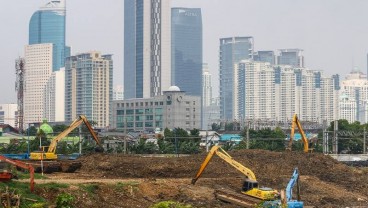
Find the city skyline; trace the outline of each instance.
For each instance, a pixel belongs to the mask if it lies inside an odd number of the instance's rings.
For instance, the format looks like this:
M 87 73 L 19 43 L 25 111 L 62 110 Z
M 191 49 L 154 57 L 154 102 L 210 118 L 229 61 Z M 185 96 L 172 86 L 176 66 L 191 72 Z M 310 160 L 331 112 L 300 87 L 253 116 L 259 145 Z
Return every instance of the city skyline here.
M 342 80 L 356 65 L 362 72 L 366 72 L 366 58 L 368 42 L 364 37 L 368 30 L 360 26 L 365 24 L 366 15 L 364 9 L 368 4 L 368 2 L 360 0 L 353 3 L 346 1 L 326 1 L 322 2 L 314 0 L 306 2 L 302 1 L 282 0 L 277 2 L 267 1 L 233 1 L 229 4 L 222 0 L 209 1 L 173 0 L 171 7 L 182 7 L 201 8 L 203 19 L 203 61 L 209 63 L 214 84 L 214 95 L 218 96 L 218 56 L 219 38 L 235 36 L 254 36 L 254 50 L 274 50 L 289 48 L 299 48 L 304 50 L 305 65 L 311 69 L 322 70 L 329 75 L 340 73 Z M 106 53 L 114 54 L 114 85 L 123 84 L 118 80 L 123 80 L 123 2 L 117 1 L 102 1 L 104 2 L 80 0 L 81 1 L 67 1 L 66 44 L 72 46 L 72 55 L 82 52 L 96 50 Z M 15 76 L 14 64 L 16 57 L 24 55 L 22 51 L 28 40 L 28 28 L 29 20 L 33 12 L 37 10 L 48 1 L 44 0 L 36 1 L 15 0 L 1 3 L 0 15 L 4 18 L 11 15 L 13 20 L 2 23 L 6 30 L 0 34 L 2 48 L 1 53 L 2 60 L 0 64 L 3 74 L 1 79 L 2 87 L 14 88 Z M 3 93 L 0 103 L 16 103 L 16 93 L 12 90 Z M 104 27 L 105 22 L 110 22 L 111 27 Z M 98 30 L 100 24 L 105 30 Z M 248 12 L 243 12 L 246 7 Z M 90 15 L 92 10 L 94 15 Z M 228 24 L 229 20 L 233 24 Z

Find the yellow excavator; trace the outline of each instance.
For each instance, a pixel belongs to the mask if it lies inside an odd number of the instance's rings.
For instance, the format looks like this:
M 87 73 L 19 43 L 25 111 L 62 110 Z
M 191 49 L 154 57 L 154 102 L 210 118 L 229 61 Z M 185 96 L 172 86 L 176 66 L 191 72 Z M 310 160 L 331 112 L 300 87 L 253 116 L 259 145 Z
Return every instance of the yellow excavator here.
M 101 144 L 98 138 L 91 125 L 88 121 L 86 117 L 84 115 L 80 115 L 76 120 L 72 122 L 70 126 L 58 135 L 52 140 L 50 145 L 48 147 L 47 151 L 45 151 L 45 147 L 42 147 L 42 151 L 38 151 L 32 152 L 30 154 L 30 159 L 33 160 L 57 160 L 57 156 L 56 151 L 57 143 L 65 137 L 72 131 L 76 128 L 83 123 L 85 124 L 93 138 L 99 146 L 98 152 L 99 151 L 103 151 L 102 145 Z
M 233 159 L 228 153 L 219 146 L 213 146 L 205 159 L 196 175 L 192 180 L 192 184 L 194 185 L 198 179 L 202 174 L 204 170 L 215 153 L 217 155 L 242 173 L 247 177 L 243 184 L 242 190 L 241 192 L 246 195 L 259 200 L 258 202 L 266 200 L 275 200 L 279 195 L 278 191 L 270 188 L 264 187 L 258 187 L 258 183 L 255 175 L 250 169 L 245 167 L 241 164 Z M 234 198 L 234 196 L 230 196 L 232 197 L 227 197 L 227 199 Z M 228 202 L 234 202 L 233 200 Z M 225 198 L 220 198 L 223 199 Z
M 303 151 L 307 153 L 312 151 L 314 150 L 309 148 L 308 140 L 305 134 L 303 129 L 302 128 L 301 124 L 297 116 L 297 114 L 294 114 L 292 121 L 291 133 L 290 134 L 290 139 L 287 147 L 286 150 L 290 150 L 291 152 L 293 140 L 294 139 L 295 127 L 298 127 L 298 129 L 301 135 L 302 140 L 304 147 Z

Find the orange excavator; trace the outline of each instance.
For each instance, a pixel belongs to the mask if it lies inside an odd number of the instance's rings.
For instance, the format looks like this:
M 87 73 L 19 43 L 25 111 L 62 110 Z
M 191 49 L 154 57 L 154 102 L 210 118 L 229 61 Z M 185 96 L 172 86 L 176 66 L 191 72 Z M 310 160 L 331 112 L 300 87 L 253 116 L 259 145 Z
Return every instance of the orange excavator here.
M 308 140 L 305 134 L 303 129 L 302 128 L 301 124 L 297 116 L 297 114 L 294 114 L 292 121 L 292 125 L 291 129 L 290 138 L 288 145 L 286 149 L 287 150 L 291 151 L 292 147 L 292 145 L 294 137 L 295 127 L 298 127 L 298 129 L 301 135 L 302 139 L 302 140 L 304 147 L 303 151 L 307 153 L 313 151 L 313 149 L 310 149 L 309 146 Z
M 75 121 L 73 121 L 71 125 L 52 140 L 50 145 L 47 148 L 47 152 L 43 146 L 41 151 L 30 152 L 30 159 L 33 160 L 57 160 L 58 158 L 56 152 L 56 148 L 59 141 L 60 141 L 76 128 L 83 123 L 85 124 L 93 138 L 99 146 L 100 147 L 95 149 L 100 152 L 104 151 L 103 150 L 101 143 L 98 138 L 91 125 L 88 121 L 86 117 L 84 115 L 80 115 Z
M 27 163 L 22 162 L 17 160 L 12 160 L 4 156 L 0 155 L 0 160 L 1 162 L 5 162 L 24 169 L 29 171 L 30 175 L 30 189 L 32 193 L 34 190 L 34 169 L 32 165 Z M 14 175 L 10 172 L 1 172 L 0 175 L 0 181 L 8 181 L 14 178 Z

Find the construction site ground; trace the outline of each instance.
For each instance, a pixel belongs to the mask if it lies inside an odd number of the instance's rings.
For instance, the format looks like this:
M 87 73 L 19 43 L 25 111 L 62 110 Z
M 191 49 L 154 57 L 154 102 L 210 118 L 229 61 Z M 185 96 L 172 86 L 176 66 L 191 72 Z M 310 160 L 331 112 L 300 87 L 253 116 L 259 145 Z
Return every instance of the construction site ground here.
M 237 206 L 215 199 L 214 190 L 224 188 L 240 192 L 245 177 L 237 170 L 215 155 L 195 185 L 191 185 L 191 180 L 197 172 L 207 153 L 196 155 L 173 157 L 162 157 L 96 153 L 83 156 L 77 159 L 82 162 L 82 168 L 73 173 L 57 173 L 47 174 L 47 179 L 37 179 L 36 183 L 36 193 L 52 203 L 60 193 L 68 193 L 74 196 L 73 207 L 104 207 L 108 208 L 127 207 L 148 207 L 162 201 L 174 201 L 195 207 L 201 207 L 210 208 L 215 207 L 232 208 Z M 252 170 L 255 174 L 260 185 L 280 190 L 285 188 L 295 167 L 299 168 L 300 176 L 300 189 L 301 199 L 306 206 L 317 207 L 368 207 L 368 167 L 353 167 L 343 164 L 328 156 L 318 153 L 288 152 L 274 152 L 263 150 L 240 150 L 228 152 L 234 159 Z M 67 187 L 53 190 L 42 188 L 37 185 L 50 182 L 71 184 Z M 296 198 L 296 190 L 293 194 Z

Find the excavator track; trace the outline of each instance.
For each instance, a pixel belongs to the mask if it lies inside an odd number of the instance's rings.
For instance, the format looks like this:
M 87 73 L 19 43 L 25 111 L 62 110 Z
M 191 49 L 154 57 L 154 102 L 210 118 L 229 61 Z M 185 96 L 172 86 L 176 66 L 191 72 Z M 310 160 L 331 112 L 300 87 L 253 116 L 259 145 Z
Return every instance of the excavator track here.
M 247 208 L 256 207 L 262 200 L 251 196 L 240 193 L 225 189 L 219 189 L 215 190 L 215 197 L 220 200 L 224 201 L 241 206 Z
M 62 172 L 66 172 L 70 173 L 74 172 L 80 168 L 82 166 L 81 162 L 77 161 L 68 160 L 62 161 L 42 161 L 42 163 L 41 165 L 41 161 L 32 161 L 28 160 L 30 161 L 25 162 L 30 164 L 33 166 L 36 173 L 41 173 L 41 172 L 45 173 Z

